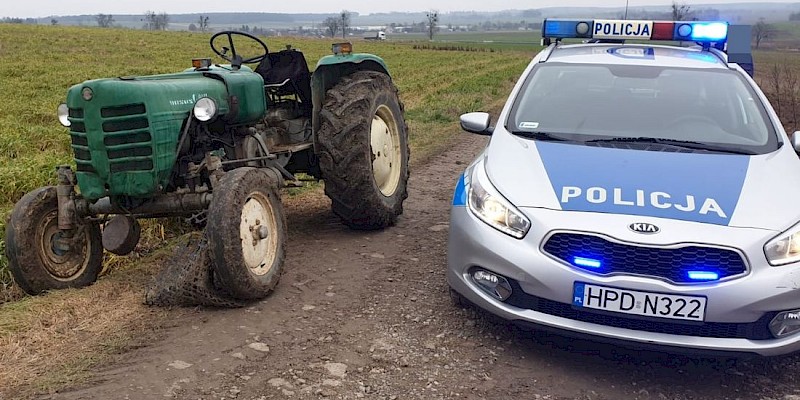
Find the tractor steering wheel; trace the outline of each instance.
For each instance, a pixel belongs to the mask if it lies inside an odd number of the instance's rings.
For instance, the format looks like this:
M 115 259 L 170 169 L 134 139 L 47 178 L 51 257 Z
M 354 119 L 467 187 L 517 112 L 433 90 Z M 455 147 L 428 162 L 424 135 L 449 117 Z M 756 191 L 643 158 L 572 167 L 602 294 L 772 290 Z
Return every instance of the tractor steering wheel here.
M 210 40 L 211 49 L 218 55 L 226 61 L 231 62 L 232 66 L 238 67 L 242 64 L 253 63 L 258 63 L 268 56 L 269 52 L 267 45 L 261 40 L 255 36 L 248 33 L 236 31 L 222 31 L 213 35 Z M 246 58 L 237 53 L 234 43 L 233 36 L 236 35 L 242 36 L 258 43 L 264 49 L 264 53 L 257 56 Z M 226 47 L 222 47 L 222 52 L 214 44 L 216 38 L 223 35 L 227 37 L 230 48 Z M 228 55 L 228 51 L 230 51 L 230 55 Z

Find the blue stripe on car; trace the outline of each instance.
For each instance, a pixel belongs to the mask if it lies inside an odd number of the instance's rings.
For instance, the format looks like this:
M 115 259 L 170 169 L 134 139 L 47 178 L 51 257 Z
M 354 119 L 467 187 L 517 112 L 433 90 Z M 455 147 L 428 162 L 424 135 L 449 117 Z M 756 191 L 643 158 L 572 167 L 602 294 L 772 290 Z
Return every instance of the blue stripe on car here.
M 452 206 L 466 206 L 466 201 L 465 176 L 463 173 L 460 177 L 456 186 Z
M 542 142 L 537 142 L 537 148 L 553 189 L 563 210 L 610 213 L 657 217 L 724 225 L 728 225 L 738 203 L 749 165 L 749 156 L 741 155 L 706 153 L 679 153 L 622 149 Z

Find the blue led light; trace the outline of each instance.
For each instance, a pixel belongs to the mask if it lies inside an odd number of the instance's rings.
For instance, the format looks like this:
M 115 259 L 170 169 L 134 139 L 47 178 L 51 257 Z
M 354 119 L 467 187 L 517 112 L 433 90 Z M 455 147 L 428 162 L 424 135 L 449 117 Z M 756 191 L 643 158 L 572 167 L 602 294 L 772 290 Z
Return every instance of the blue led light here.
M 709 271 L 688 271 L 687 274 L 689 279 L 697 281 L 713 281 L 719 279 L 719 274 L 715 272 Z
M 711 22 L 709 23 L 693 23 L 690 38 L 696 41 L 706 41 L 710 42 L 723 41 L 727 38 L 728 32 L 728 24 L 723 22 Z
M 692 31 L 692 25 L 690 24 L 678 24 L 676 28 L 677 30 L 677 36 L 680 37 L 688 37 L 691 35 Z
M 593 25 L 593 21 L 569 20 L 546 19 L 543 28 L 543 37 L 550 38 L 572 38 L 591 37 L 591 28 Z
M 578 266 L 591 268 L 594 269 L 598 269 L 602 267 L 602 262 L 598 260 L 588 258 L 580 257 L 573 257 L 573 263 Z

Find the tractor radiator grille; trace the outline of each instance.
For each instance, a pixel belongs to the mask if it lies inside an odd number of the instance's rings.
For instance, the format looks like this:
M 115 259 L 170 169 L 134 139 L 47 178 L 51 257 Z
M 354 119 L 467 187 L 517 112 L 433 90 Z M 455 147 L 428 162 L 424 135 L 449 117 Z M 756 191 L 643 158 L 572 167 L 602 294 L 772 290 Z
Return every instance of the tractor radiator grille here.
M 132 115 L 140 115 L 146 113 L 146 109 L 144 104 L 133 104 L 129 105 L 114 107 L 106 107 L 101 109 L 101 117 L 105 118 L 109 118 Z
M 149 123 L 146 113 L 146 108 L 144 104 L 139 103 L 117 106 L 105 107 L 100 110 L 102 121 L 102 129 L 104 133 L 103 143 L 106 148 L 106 153 L 109 163 L 109 169 L 111 173 L 138 171 L 150 171 L 154 169 L 152 139 Z
M 88 140 L 86 133 L 86 128 L 84 120 L 84 110 L 80 108 L 71 108 L 67 111 L 70 122 L 70 131 L 71 145 L 76 163 L 78 172 L 89 172 L 94 173 L 96 172 L 92 165 L 92 160 Z

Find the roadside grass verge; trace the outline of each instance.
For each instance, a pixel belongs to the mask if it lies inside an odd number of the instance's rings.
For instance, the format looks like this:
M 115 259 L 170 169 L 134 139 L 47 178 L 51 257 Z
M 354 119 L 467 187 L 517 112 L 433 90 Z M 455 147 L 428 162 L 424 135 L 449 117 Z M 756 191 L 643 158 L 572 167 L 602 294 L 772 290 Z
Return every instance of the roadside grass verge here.
M 134 30 L 0 24 L 0 58 L 15 61 L 0 63 L 0 88 L 9 100 L 0 107 L 0 200 L 0 250 L 4 245 L 5 223 L 13 205 L 23 194 L 37 187 L 54 183 L 55 165 L 73 163 L 67 130 L 58 124 L 55 113 L 69 86 L 93 78 L 168 73 L 184 70 L 194 57 L 213 56 L 207 44 L 210 35 L 181 32 L 149 32 Z M 5 257 L 0 255 L 0 398 L 20 398 L 54 391 L 89 379 L 91 368 L 109 359 L 112 355 L 146 342 L 176 312 L 142 306 L 144 285 L 160 268 L 183 231 L 182 225 L 168 219 L 145 223 L 142 242 L 132 257 L 106 257 L 106 274 L 93 286 L 79 290 L 65 290 L 29 298 L 14 290 Z M 457 121 L 462 112 L 498 109 L 515 80 L 528 63 L 533 51 L 508 51 L 489 53 L 414 50 L 412 44 L 356 42 L 356 51 L 377 54 L 386 60 L 406 108 L 412 154 L 412 166 L 443 150 L 459 132 Z M 288 43 L 304 51 L 312 67 L 320 57 L 330 53 L 330 41 L 289 38 L 266 39 L 271 49 L 281 49 Z M 301 189 L 287 194 L 290 203 L 301 204 L 306 195 L 318 199 L 320 190 Z

